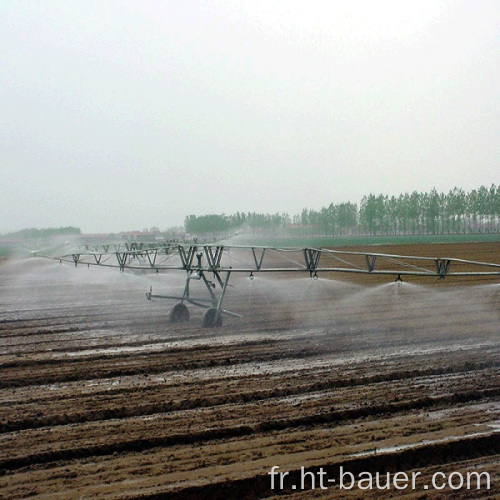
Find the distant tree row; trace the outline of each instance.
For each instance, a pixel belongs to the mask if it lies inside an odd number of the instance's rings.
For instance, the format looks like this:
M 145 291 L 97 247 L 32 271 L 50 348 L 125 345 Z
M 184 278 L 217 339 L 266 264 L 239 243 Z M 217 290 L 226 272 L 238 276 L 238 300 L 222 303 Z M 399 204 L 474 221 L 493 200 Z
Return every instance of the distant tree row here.
M 486 232 L 500 232 L 500 186 L 493 185 L 488 188 L 484 186 L 467 192 L 460 188 L 454 188 L 447 193 L 440 193 L 435 189 L 422 193 L 416 191 L 395 196 L 369 194 L 363 197 L 359 205 L 349 202 L 334 204 L 315 210 L 304 208 L 300 214 L 291 217 L 286 213 L 267 214 L 238 212 L 232 215 L 206 215 L 200 216 L 190 215 L 185 218 L 185 230 L 193 235 L 225 233 L 245 228 L 252 231 L 279 234 L 286 233 L 328 235 L 376 234 L 391 235 L 416 234 L 436 234 Z
M 483 186 L 468 192 L 456 187 L 447 193 L 439 193 L 436 189 L 423 193 L 414 192 L 410 194 L 406 193 L 395 197 L 369 195 L 362 198 L 359 213 L 359 223 L 369 234 L 434 234 L 488 232 L 498 232 L 499 228 L 500 206 L 500 186 L 492 185 L 489 189 Z
M 23 229 L 18 231 L 5 234 L 4 237 L 12 238 L 27 239 L 32 239 L 45 238 L 53 236 L 62 235 L 77 235 L 81 234 L 81 229 L 76 227 L 70 226 L 65 227 L 53 228 L 47 228 L 39 229 L 35 228 Z
M 218 234 L 236 230 L 243 228 L 256 229 L 270 231 L 274 231 L 286 228 L 290 223 L 290 217 L 286 214 L 276 214 L 272 215 L 266 214 L 236 212 L 238 213 L 229 216 L 223 215 L 206 215 L 200 216 L 190 215 L 185 218 L 185 228 L 188 233 L 195 234 L 213 233 Z

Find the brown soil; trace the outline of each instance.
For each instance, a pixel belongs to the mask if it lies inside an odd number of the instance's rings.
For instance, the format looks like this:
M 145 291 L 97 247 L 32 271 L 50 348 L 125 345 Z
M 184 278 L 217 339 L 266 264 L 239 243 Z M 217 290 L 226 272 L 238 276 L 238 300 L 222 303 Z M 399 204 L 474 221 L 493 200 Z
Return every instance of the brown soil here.
M 500 406 L 500 282 L 499 278 L 407 280 L 400 286 L 387 277 L 339 275 L 317 280 L 295 275 L 258 275 L 254 281 L 235 276 L 224 307 L 243 314 L 244 318 L 225 317 L 221 329 L 201 329 L 202 310 L 191 307 L 190 323 L 168 324 L 171 301 L 148 302 L 144 295 L 151 284 L 157 292 L 169 293 L 182 287 L 182 275 L 152 276 L 124 275 L 105 269 L 81 269 L 41 260 L 2 262 L 0 271 L 0 498 L 266 498 L 282 493 L 291 498 L 367 498 L 367 492 L 355 487 L 349 490 L 330 489 L 299 491 L 301 467 L 316 473 L 321 466 L 329 478 L 338 478 L 339 466 L 351 472 L 421 471 L 416 490 L 370 491 L 375 498 L 494 498 L 500 496 L 498 473 L 500 454 L 499 412 Z M 367 251 L 499 262 L 499 243 L 460 245 L 425 245 L 369 247 Z M 488 471 L 492 479 L 490 490 L 424 490 L 434 471 Z M 271 489 L 269 472 L 274 465 L 288 472 L 284 493 Z

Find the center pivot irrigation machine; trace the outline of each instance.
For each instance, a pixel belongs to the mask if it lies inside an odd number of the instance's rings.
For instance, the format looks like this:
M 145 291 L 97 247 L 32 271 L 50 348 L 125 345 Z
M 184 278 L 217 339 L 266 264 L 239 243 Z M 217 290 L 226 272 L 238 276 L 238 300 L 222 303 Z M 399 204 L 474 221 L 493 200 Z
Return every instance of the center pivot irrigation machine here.
M 123 273 L 126 269 L 154 272 L 183 271 L 187 274 L 182 296 L 153 294 L 152 288 L 146 293 L 147 299 L 169 299 L 179 301 L 170 312 L 170 322 L 187 322 L 190 315 L 186 303 L 206 309 L 202 323 L 204 327 L 222 326 L 222 315 L 241 317 L 241 315 L 222 308 L 229 281 L 232 273 L 244 273 L 252 280 L 255 273 L 306 272 L 312 278 L 318 278 L 318 274 L 335 272 L 393 276 L 400 283 L 403 276 L 436 277 L 440 279 L 453 276 L 500 276 L 500 264 L 489 263 L 450 258 L 439 258 L 345 251 L 316 248 L 280 248 L 256 246 L 194 245 L 133 243 L 95 246 L 92 251 L 87 244 L 84 252 L 68 254 L 60 257 L 44 257 L 80 265 L 118 268 Z M 202 282 L 209 295 L 206 299 L 192 297 L 190 287 L 191 280 Z

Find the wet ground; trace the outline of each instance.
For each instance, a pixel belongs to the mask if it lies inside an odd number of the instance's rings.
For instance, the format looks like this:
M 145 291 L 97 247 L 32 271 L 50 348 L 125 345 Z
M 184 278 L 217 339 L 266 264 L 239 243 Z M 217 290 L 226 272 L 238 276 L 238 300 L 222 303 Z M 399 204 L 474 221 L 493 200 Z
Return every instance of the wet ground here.
M 272 498 L 269 472 L 274 465 L 288 472 L 284 493 L 295 498 L 311 497 L 366 498 L 360 488 L 299 491 L 300 468 L 316 471 L 320 466 L 334 478 L 341 465 L 350 472 L 421 471 L 416 490 L 371 491 L 374 497 L 445 498 L 493 498 L 500 495 L 498 476 L 500 457 L 500 281 L 496 278 L 395 283 L 387 279 L 370 281 L 333 276 L 317 280 L 295 275 L 232 278 L 225 308 L 245 315 L 241 318 L 225 317 L 221 329 L 201 329 L 202 311 L 193 307 L 188 324 L 167 323 L 172 301 L 146 301 L 145 293 L 152 285 L 154 293 L 182 293 L 183 275 L 136 275 L 100 268 L 77 268 L 39 259 L 0 263 L 0 498 Z M 437 250 L 449 257 L 499 262 L 499 243 L 477 245 L 415 246 L 378 248 L 385 253 L 416 253 L 434 256 Z M 475 471 L 491 473 L 490 490 L 424 490 L 433 472 Z

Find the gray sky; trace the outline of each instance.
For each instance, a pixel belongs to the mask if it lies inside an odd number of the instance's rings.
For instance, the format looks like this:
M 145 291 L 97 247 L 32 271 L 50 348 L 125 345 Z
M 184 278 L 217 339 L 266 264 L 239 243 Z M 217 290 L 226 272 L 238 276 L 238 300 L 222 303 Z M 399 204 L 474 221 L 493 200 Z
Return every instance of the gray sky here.
M 243 211 L 299 213 L 303 207 L 316 208 L 345 201 L 359 202 L 366 193 L 397 195 L 407 191 L 449 190 L 455 186 L 470 189 L 499 183 L 500 131 L 499 1 L 310 1 L 278 0 L 144 1 L 30 1 L 0 0 L 0 233 L 28 227 L 79 226 L 85 232 L 102 232 L 182 225 L 185 215 Z

